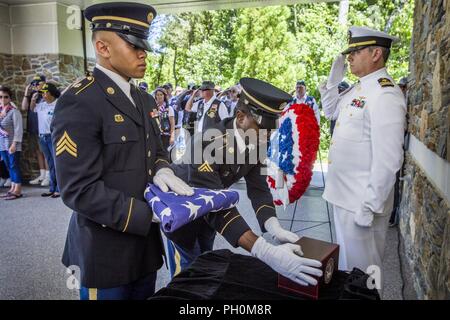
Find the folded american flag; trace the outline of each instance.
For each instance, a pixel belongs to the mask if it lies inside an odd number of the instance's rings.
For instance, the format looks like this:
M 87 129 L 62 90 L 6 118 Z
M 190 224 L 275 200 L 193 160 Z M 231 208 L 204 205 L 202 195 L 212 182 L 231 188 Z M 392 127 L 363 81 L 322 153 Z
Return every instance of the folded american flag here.
M 161 221 L 161 227 L 163 231 L 169 233 L 174 231 L 186 224 L 196 219 L 205 215 L 210 212 L 215 212 L 232 208 L 239 202 L 239 195 L 237 192 L 228 190 L 215 190 L 203 188 L 194 188 L 194 195 L 190 196 L 184 196 L 178 195 L 172 191 L 168 192 L 162 192 L 155 184 L 148 184 L 145 194 L 145 198 L 154 212 Z

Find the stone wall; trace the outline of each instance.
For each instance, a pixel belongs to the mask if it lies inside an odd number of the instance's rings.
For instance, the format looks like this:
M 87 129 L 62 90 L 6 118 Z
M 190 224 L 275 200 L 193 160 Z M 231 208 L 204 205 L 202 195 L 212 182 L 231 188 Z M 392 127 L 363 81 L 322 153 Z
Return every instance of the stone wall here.
M 415 4 L 414 23 L 410 65 L 410 79 L 408 91 L 408 109 L 409 121 L 408 130 L 430 150 L 446 161 L 450 161 L 450 107 L 450 0 L 417 0 Z M 407 152 L 405 157 L 404 172 L 405 179 L 403 184 L 400 211 L 400 230 L 407 264 L 410 268 L 406 273 L 411 272 L 411 280 L 419 299 L 450 299 L 449 265 L 450 259 L 450 206 L 448 201 L 430 179 L 425 172 L 415 160 L 413 155 Z
M 414 24 L 410 65 L 411 74 L 409 85 L 409 114 L 410 118 L 409 131 L 413 134 L 431 150 L 450 162 L 450 139 L 449 126 L 450 112 L 449 106 L 450 102 L 450 16 L 450 0 L 419 0 L 415 2 Z
M 405 256 L 408 260 L 413 273 L 413 285 L 419 299 L 450 299 L 450 281 L 449 277 L 450 247 L 450 206 L 436 190 L 420 167 L 416 165 L 413 158 L 407 153 L 405 165 L 405 171 L 407 178 L 403 186 L 402 194 L 400 228 L 405 248 Z
M 51 81 L 58 85 L 61 90 L 79 78 L 84 77 L 84 63 L 81 57 L 59 54 L 31 55 L 22 55 L 0 54 L 0 84 L 10 87 L 13 91 L 13 100 L 20 109 L 20 107 L 26 86 L 36 74 L 42 74 L 46 76 L 47 81 Z M 24 143 L 22 157 L 22 171 L 25 181 L 38 173 L 37 159 L 27 150 L 28 136 L 25 132 L 24 137 Z M 24 123 L 26 123 L 26 112 L 23 112 Z

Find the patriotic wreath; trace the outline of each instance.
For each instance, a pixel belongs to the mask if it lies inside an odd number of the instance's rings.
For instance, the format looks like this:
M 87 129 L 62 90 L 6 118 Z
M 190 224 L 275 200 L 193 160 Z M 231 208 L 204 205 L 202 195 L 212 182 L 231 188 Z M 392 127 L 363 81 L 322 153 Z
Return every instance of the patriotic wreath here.
M 320 130 L 315 117 L 314 112 L 307 104 L 294 104 L 283 111 L 280 120 L 280 128 L 271 135 L 267 161 L 268 173 L 267 182 L 272 193 L 275 205 L 281 205 L 285 206 L 298 200 L 306 190 L 312 178 L 312 171 L 319 145 Z

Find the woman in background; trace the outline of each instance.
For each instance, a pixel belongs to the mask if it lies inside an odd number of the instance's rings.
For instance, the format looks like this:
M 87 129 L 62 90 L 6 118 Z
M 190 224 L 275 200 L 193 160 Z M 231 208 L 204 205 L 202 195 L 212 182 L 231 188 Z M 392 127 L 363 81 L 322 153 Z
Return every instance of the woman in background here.
M 154 92 L 154 96 L 158 107 L 159 117 L 161 129 L 161 137 L 163 144 L 164 149 L 168 150 L 169 146 L 173 145 L 175 137 L 175 124 L 174 111 L 172 107 L 168 105 L 168 100 L 166 91 L 162 88 L 156 88 Z
M 11 101 L 12 93 L 10 89 L 6 87 L 0 87 L 0 154 L 2 159 L 5 163 L 10 175 L 11 183 L 11 187 L 7 193 L 0 195 L 0 197 L 6 200 L 14 200 L 23 197 L 21 187 L 22 181 L 20 167 L 20 156 L 22 149 L 23 126 L 22 117 L 20 112 Z

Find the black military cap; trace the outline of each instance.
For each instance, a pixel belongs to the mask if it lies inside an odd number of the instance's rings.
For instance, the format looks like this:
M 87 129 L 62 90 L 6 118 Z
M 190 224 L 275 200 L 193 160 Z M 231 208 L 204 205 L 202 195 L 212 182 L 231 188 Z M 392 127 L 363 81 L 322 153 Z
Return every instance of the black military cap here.
M 291 95 L 284 91 L 266 82 L 252 78 L 242 78 L 240 82 L 242 89 L 239 102 L 248 106 L 252 115 L 260 127 L 266 129 L 272 129 L 276 128 L 276 121 L 285 107 L 292 99 Z
M 353 26 L 349 28 L 348 34 L 349 36 L 348 43 L 349 41 L 348 48 L 341 54 L 348 54 L 354 51 L 362 49 L 369 46 L 379 46 L 387 48 L 390 48 L 392 43 L 397 41 L 399 39 L 386 33 L 365 27 L 359 27 Z
M 200 85 L 200 90 L 213 90 L 215 89 L 215 85 L 214 82 L 210 81 L 203 81 L 201 87 Z
M 91 22 L 90 30 L 95 31 L 103 30 L 115 32 L 126 41 L 136 46 L 145 50 L 150 50 L 150 46 L 148 42 L 150 24 L 156 15 L 155 9 L 151 6 L 137 3 L 112 2 L 110 3 L 102 3 L 89 6 L 84 13 L 86 19 Z

